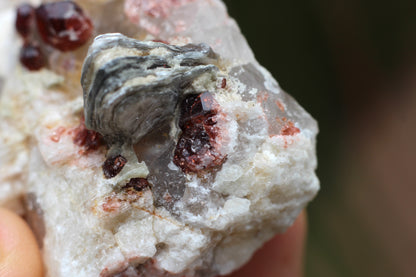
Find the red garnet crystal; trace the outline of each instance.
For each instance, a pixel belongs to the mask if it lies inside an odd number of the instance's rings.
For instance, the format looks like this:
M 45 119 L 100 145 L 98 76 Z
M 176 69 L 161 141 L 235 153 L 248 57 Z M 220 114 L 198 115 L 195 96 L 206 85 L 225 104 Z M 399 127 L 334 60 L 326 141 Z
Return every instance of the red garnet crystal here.
M 142 191 L 151 187 L 147 179 L 141 178 L 133 178 L 129 180 L 129 181 L 123 188 L 123 189 L 127 189 L 131 188 L 136 191 Z
M 216 150 L 216 138 L 218 134 L 218 130 L 217 123 L 215 119 L 217 112 L 215 108 L 215 101 L 210 93 L 203 93 L 199 95 L 190 95 L 185 98 L 181 106 L 181 113 L 179 123 L 182 133 L 177 143 L 174 155 L 174 163 L 187 173 L 191 172 L 196 173 L 202 170 L 209 170 L 221 165 L 226 158 Z
M 21 4 L 17 9 L 16 20 L 15 25 L 16 29 L 20 35 L 24 38 L 27 38 L 31 32 L 31 28 L 33 23 L 34 23 L 34 8 L 29 4 Z
M 107 179 L 115 177 L 118 173 L 120 173 L 123 168 L 127 162 L 126 158 L 120 155 L 117 155 L 117 156 L 109 158 L 104 162 L 103 167 L 102 165 L 104 175 Z
M 71 51 L 76 49 L 86 43 L 92 34 L 93 28 L 91 20 L 85 15 L 80 7 L 75 3 L 71 1 L 60 1 L 62 2 L 45 3 L 36 9 L 36 19 L 39 33 L 43 40 L 48 44 L 61 51 Z
M 25 43 L 21 49 L 20 54 L 20 62 L 28 69 L 32 71 L 38 70 L 42 68 L 45 64 L 45 58 L 40 49 L 37 45 L 27 42 L 29 43 Z
M 86 152 L 92 151 L 93 150 L 97 150 L 100 146 L 104 145 L 104 140 L 101 134 L 92 130 L 87 129 L 84 122 L 80 122 L 82 123 L 75 129 L 75 134 L 73 140 L 74 144 L 84 148 Z

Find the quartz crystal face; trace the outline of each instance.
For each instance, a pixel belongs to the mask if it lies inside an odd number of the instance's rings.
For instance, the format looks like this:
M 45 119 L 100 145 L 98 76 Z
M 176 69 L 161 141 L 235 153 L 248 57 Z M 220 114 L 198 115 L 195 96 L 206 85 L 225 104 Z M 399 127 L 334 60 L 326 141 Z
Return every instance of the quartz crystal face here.
M 318 131 L 316 122 L 295 100 L 281 89 L 275 79 L 257 61 L 234 20 L 228 16 L 224 3 L 219 0 L 87 0 L 78 1 L 29 1 L 28 5 L 14 5 L 16 1 L 8 1 L 0 18 L 2 26 L 0 52 L 5 58 L 0 67 L 0 126 L 0 164 L 5 174 L 0 176 L 0 205 L 25 214 L 40 242 L 48 277 L 80 276 L 211 277 L 229 274 L 247 262 L 256 250 L 276 234 L 284 232 L 320 189 L 316 174 L 315 138 Z

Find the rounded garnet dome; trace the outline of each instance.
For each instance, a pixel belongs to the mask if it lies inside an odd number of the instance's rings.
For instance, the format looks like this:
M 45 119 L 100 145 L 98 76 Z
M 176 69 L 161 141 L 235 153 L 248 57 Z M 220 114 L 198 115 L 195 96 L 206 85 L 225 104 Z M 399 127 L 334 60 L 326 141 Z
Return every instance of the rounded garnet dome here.
M 28 69 L 32 71 L 40 70 L 41 68 L 45 66 L 45 58 L 40 49 L 35 43 L 26 42 L 21 49 L 20 54 L 20 62 Z
M 27 4 L 21 4 L 17 9 L 16 20 L 15 25 L 16 29 L 20 35 L 24 38 L 28 37 L 31 31 L 31 27 L 33 23 L 34 12 L 34 8 L 31 5 Z
M 91 21 L 77 4 L 71 1 L 61 1 L 63 2 L 44 3 L 36 9 L 36 21 L 40 35 L 44 42 L 61 51 L 72 51 L 86 43 L 92 34 L 93 29 L 93 25 Z

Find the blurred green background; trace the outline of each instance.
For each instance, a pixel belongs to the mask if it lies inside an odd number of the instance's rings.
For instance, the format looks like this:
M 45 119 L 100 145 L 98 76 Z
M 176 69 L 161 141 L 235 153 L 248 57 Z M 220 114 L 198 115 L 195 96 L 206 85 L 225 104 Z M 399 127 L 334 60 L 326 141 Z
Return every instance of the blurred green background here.
M 319 122 L 318 153 L 319 166 L 317 173 L 321 181 L 321 190 L 317 198 L 308 206 L 309 226 L 305 276 L 416 276 L 416 218 L 414 214 L 416 210 L 416 89 L 416 1 L 405 0 L 387 1 L 363 0 L 309 0 L 273 1 L 225 0 L 231 14 L 238 22 L 257 58 L 278 80 L 282 88 L 294 96 Z

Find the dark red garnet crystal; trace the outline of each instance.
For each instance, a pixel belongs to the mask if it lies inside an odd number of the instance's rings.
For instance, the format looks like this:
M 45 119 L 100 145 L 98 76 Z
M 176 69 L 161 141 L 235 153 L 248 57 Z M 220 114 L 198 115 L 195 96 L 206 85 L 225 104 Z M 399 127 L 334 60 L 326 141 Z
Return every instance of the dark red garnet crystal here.
M 91 150 L 96 150 L 100 147 L 104 145 L 104 140 L 102 136 L 102 135 L 95 131 L 87 129 L 83 120 L 80 125 L 74 130 L 75 132 L 73 140 L 74 144 L 84 148 L 86 152 L 93 151 Z
M 31 32 L 32 26 L 34 23 L 34 17 L 35 11 L 33 7 L 29 4 L 22 4 L 17 8 L 15 26 L 18 32 L 23 38 L 27 38 L 30 34 Z
M 123 189 L 127 189 L 131 188 L 136 191 L 142 191 L 151 187 L 147 179 L 143 178 L 133 178 L 129 180 L 129 181 L 123 188 Z
M 118 156 L 111 157 L 106 160 L 102 166 L 104 175 L 106 179 L 112 178 L 119 174 L 127 162 L 126 158 L 120 155 L 116 155 Z
M 45 64 L 45 58 L 40 49 L 38 45 L 28 42 L 22 46 L 20 53 L 20 62 L 28 69 L 33 71 L 38 70 L 40 70 Z
M 179 123 L 182 133 L 177 143 L 174 155 L 174 163 L 182 169 L 186 173 L 196 173 L 202 170 L 210 170 L 222 164 L 226 158 L 216 150 L 216 138 L 219 132 L 215 118 L 218 112 L 215 106 L 215 101 L 210 93 L 203 93 L 198 95 L 188 95 L 183 101 L 181 105 L 181 111 Z
M 91 21 L 77 4 L 71 1 L 62 1 L 60 2 L 44 3 L 36 9 L 36 20 L 39 33 L 44 42 L 61 51 L 71 51 L 76 49 L 86 43 L 92 34 L 93 26 Z

